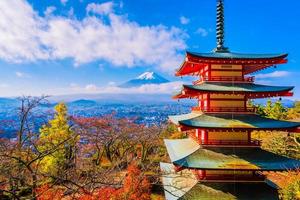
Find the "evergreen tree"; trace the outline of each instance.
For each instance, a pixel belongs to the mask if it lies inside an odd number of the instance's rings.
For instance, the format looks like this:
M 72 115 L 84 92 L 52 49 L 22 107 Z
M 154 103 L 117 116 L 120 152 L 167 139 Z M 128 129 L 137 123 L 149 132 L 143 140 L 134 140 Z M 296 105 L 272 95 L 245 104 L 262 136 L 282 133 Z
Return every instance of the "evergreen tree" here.
M 280 120 L 282 119 L 286 119 L 287 115 L 287 109 L 282 105 L 281 101 L 277 101 L 272 105 L 271 106 L 271 111 L 268 115 L 269 118 Z
M 267 102 L 265 107 L 264 108 L 264 112 L 265 116 L 270 117 L 271 113 L 272 113 L 272 109 L 273 105 L 271 100 L 269 99 Z

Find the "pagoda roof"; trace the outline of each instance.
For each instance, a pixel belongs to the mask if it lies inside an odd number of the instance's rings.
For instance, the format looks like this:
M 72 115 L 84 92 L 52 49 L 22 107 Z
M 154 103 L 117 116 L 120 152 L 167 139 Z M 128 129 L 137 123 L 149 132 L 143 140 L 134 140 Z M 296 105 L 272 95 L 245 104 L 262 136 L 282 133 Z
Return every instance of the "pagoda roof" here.
M 260 95 L 259 96 L 265 95 L 265 97 L 271 96 L 273 95 L 278 96 L 282 96 L 291 95 L 293 94 L 288 92 L 294 89 L 294 87 L 292 86 L 273 86 L 263 85 L 251 83 L 245 83 L 231 82 L 233 83 L 228 82 L 224 83 L 218 82 L 203 82 L 203 83 L 196 85 L 183 85 L 183 90 L 178 94 L 173 97 L 174 98 L 186 98 L 194 96 L 198 96 L 199 93 L 219 93 L 234 94 L 232 93 L 239 94 L 249 94 L 249 97 L 253 96 L 255 99 L 256 95 Z
M 270 186 L 266 182 L 256 183 L 244 183 L 236 182 L 238 183 L 228 182 L 219 182 L 215 183 L 207 182 L 202 183 L 198 183 L 190 190 L 181 197 L 180 196 L 179 200 L 200 200 L 198 199 L 209 200 L 223 199 L 230 200 L 248 200 L 253 199 L 260 200 L 258 199 L 269 200 L 278 200 L 279 198 L 278 190 Z
M 215 183 L 211 182 L 198 182 L 194 174 L 189 170 L 183 170 L 179 172 L 176 172 L 174 165 L 166 163 L 160 163 L 161 170 L 163 175 L 162 179 L 165 195 L 166 200 L 194 200 L 203 199 L 207 200 L 226 199 L 230 200 L 243 199 L 257 199 L 274 200 L 278 199 L 278 193 L 277 189 L 271 186 L 264 182 L 254 182 L 250 183 L 240 182 L 219 182 Z
M 247 114 L 225 113 L 198 113 L 194 112 L 196 113 L 181 115 L 173 116 L 169 116 L 169 118 L 174 124 L 183 126 L 183 127 L 192 129 L 195 128 L 220 129 L 247 129 L 276 130 L 295 130 L 300 127 L 300 123 L 298 122 L 283 121 L 262 117 L 256 114 Z
M 206 67 L 211 64 L 220 65 L 242 65 L 244 68 L 244 74 L 249 74 L 266 68 L 274 65 L 287 63 L 287 59 L 285 58 L 289 55 L 285 53 L 281 54 L 248 54 L 228 52 L 220 52 L 200 53 L 187 51 L 185 59 L 181 66 L 177 71 L 175 76 L 192 75 L 198 75 L 200 71 Z
M 202 146 L 198 144 L 198 150 L 193 149 L 194 152 L 188 155 L 184 156 L 181 151 L 182 147 L 189 141 L 194 146 L 196 142 L 192 139 L 188 139 L 178 140 L 164 140 L 168 151 L 169 155 L 179 155 L 176 157 L 170 157 L 170 158 L 174 165 L 178 166 L 181 168 L 191 169 L 212 170 L 245 170 L 250 171 L 254 170 L 261 171 L 284 171 L 290 169 L 296 169 L 300 167 L 300 161 L 275 154 L 262 149 L 258 147 L 212 147 Z M 189 145 L 185 147 L 189 149 Z
M 283 58 L 287 57 L 288 54 L 285 53 L 281 54 L 248 54 L 242 53 L 224 52 L 218 52 L 202 53 L 187 51 L 186 54 L 201 58 L 226 59 L 252 59 L 250 60 L 257 59 L 270 59 L 279 58 Z
M 197 178 L 196 177 L 192 171 L 188 170 L 183 170 L 179 172 L 176 172 L 175 167 L 173 164 L 168 163 L 164 163 L 160 162 L 160 167 L 162 175 L 162 181 L 164 189 L 165 197 L 166 200 L 177 200 L 194 187 L 198 182 Z

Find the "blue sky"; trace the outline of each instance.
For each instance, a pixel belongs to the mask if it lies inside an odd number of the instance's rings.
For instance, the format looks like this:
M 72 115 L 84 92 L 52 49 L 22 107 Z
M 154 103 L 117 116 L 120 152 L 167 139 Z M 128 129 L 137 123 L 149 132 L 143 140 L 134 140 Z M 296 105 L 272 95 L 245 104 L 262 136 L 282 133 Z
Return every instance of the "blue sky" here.
M 100 1 L 90 0 L 9 0 L 0 2 L 0 96 L 16 96 L 24 94 L 30 94 L 34 95 L 45 94 L 56 95 L 78 93 L 96 93 L 102 91 L 111 91 L 118 92 L 115 86 L 124 82 L 146 71 L 155 71 L 175 83 L 164 87 L 160 92 L 170 92 L 169 87 L 175 87 L 183 80 L 174 76 L 174 71 L 180 64 L 183 58 L 185 49 L 202 52 L 210 52 L 215 46 L 215 0 L 206 1 L 192 0 L 187 1 L 147 0 Z M 278 85 L 296 85 L 295 98 L 300 99 L 300 84 L 298 64 L 300 60 L 299 12 L 300 0 L 255 0 L 247 1 L 225 0 L 225 10 L 226 44 L 233 52 L 254 53 L 289 53 L 289 63 L 274 69 L 270 69 L 258 72 L 258 81 L 265 84 Z M 150 88 L 144 88 L 139 90 L 143 92 Z M 184 81 L 191 81 L 187 77 Z M 149 90 L 157 90 L 156 87 Z

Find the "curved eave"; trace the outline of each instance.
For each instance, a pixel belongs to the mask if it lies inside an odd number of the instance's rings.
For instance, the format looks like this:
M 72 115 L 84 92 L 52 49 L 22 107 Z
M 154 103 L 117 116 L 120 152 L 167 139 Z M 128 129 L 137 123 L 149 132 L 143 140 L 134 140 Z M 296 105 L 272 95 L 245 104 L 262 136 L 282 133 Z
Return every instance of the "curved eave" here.
M 247 182 L 249 183 L 229 182 L 218 182 L 210 183 L 200 182 L 196 185 L 177 200 L 194 200 L 198 199 L 213 200 L 221 199 L 232 200 L 242 199 L 243 200 L 247 199 L 274 200 L 279 200 L 279 195 L 277 189 L 271 186 L 264 182 L 257 183 L 253 183 Z
M 287 96 L 293 96 L 293 93 L 291 91 L 295 88 L 292 86 L 269 86 L 253 84 L 249 83 L 250 84 L 244 84 L 238 85 L 238 84 L 226 86 L 225 84 L 221 85 L 212 84 L 204 83 L 205 84 L 197 85 L 183 85 L 183 88 L 180 93 L 177 94 L 173 96 L 173 99 L 188 98 L 193 98 L 198 96 L 201 94 L 238 94 L 247 95 L 248 98 L 262 98 L 266 97 Z M 249 87 L 243 87 L 246 85 L 253 86 L 253 88 Z
M 183 85 L 183 88 L 186 89 L 193 91 L 206 92 L 236 92 L 251 93 L 272 92 L 283 92 L 290 91 L 294 89 L 294 86 L 271 86 L 263 85 L 248 83 L 239 84 L 235 83 L 231 83 L 227 84 L 223 83 L 202 83 L 204 84 L 196 85 Z
M 176 76 L 193 75 L 198 75 L 199 71 L 204 67 L 210 64 L 237 64 L 245 66 L 244 74 L 249 74 L 266 68 L 274 65 L 287 63 L 287 58 L 288 54 L 250 54 L 228 53 L 199 53 L 191 52 L 187 51 L 186 54 L 185 59 L 178 70 L 177 70 L 175 74 Z
M 164 140 L 167 150 L 169 156 L 172 163 L 179 169 L 221 170 L 234 170 L 257 171 L 285 171 L 289 169 L 296 169 L 300 167 L 300 161 L 286 157 L 275 154 L 257 147 L 212 147 L 202 146 L 197 143 L 192 139 L 188 138 L 189 139 Z
M 224 170 L 259 171 L 284 171 L 298 169 L 300 166 L 300 161 L 282 156 L 264 150 L 260 148 L 244 147 L 202 147 L 186 157 L 173 162 L 173 164 L 183 169 L 212 170 Z
M 186 51 L 186 55 L 188 56 L 192 56 L 196 58 L 207 59 L 215 59 L 230 60 L 234 59 L 241 60 L 264 60 L 279 59 L 283 59 L 287 57 L 288 55 L 287 53 L 275 54 L 251 54 L 233 53 L 232 52 L 226 53 L 200 53 L 188 51 Z
M 173 121 L 171 120 L 174 124 L 174 122 L 179 125 L 182 131 L 193 129 L 200 129 L 221 130 L 233 130 L 231 129 L 240 130 L 275 130 L 288 131 L 299 132 L 300 122 L 295 122 L 276 120 L 267 118 L 254 114 L 245 114 L 223 113 L 196 113 L 192 115 L 190 114 L 176 116 L 176 119 L 173 115 Z
M 238 131 L 247 131 L 245 130 L 252 131 L 278 131 L 287 132 L 300 133 L 300 129 L 297 127 L 279 128 L 259 128 L 251 127 L 253 128 L 245 127 L 224 127 L 209 127 L 201 126 L 185 125 L 181 123 L 180 124 L 179 126 L 181 131 L 185 131 L 197 129 L 204 129 L 214 131 L 233 131 L 231 130 Z
M 287 168 L 287 167 L 283 165 L 282 167 L 274 168 L 260 168 L 256 169 L 250 168 L 237 168 L 239 167 L 233 168 L 213 168 L 197 167 L 193 167 L 181 165 L 181 164 L 177 162 L 173 162 L 174 166 L 181 170 L 187 169 L 192 170 L 211 170 L 218 171 L 218 170 L 222 171 L 226 170 L 227 171 L 237 171 L 235 170 L 244 171 L 250 171 L 267 172 L 272 172 L 277 171 L 279 172 L 291 170 L 296 170 L 300 168 L 300 164 L 295 166 L 296 167 L 292 166 L 289 168 Z
M 204 199 L 208 200 L 225 199 L 231 200 L 242 199 L 255 199 L 274 200 L 278 200 L 278 194 L 277 189 L 271 186 L 264 182 L 245 183 L 237 182 L 198 182 L 197 178 L 191 170 L 183 170 L 179 172 L 176 172 L 176 169 L 173 164 L 165 163 L 160 163 L 160 165 L 162 176 L 162 184 L 164 188 L 165 196 L 165 200 L 187 200 Z

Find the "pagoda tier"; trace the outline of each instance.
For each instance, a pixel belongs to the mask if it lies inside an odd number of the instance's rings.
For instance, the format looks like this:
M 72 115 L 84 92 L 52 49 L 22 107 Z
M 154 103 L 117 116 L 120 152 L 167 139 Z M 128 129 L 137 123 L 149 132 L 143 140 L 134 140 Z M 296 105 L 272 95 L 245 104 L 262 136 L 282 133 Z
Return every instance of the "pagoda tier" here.
M 300 124 L 299 122 L 295 122 L 276 120 L 268 118 L 262 117 L 256 114 L 247 114 L 225 113 L 197 113 L 193 113 L 174 116 L 169 116 L 170 121 L 175 124 L 179 126 L 181 131 L 184 131 L 196 129 L 203 129 L 213 131 L 225 131 L 226 135 L 226 130 L 241 131 L 246 130 L 250 131 L 257 130 L 271 130 L 269 131 L 275 130 L 293 132 L 300 132 L 299 128 Z
M 202 97 L 199 95 L 213 94 L 236 95 L 243 95 L 244 99 L 266 98 L 269 97 L 287 96 L 291 96 L 294 94 L 290 91 L 295 87 L 287 86 L 270 86 L 251 83 L 240 83 L 234 82 L 230 83 L 226 82 L 227 83 L 221 82 L 205 82 L 198 85 L 183 85 L 183 88 L 181 92 L 173 97 L 174 99 L 187 98 L 196 98 L 200 99 Z M 221 100 L 225 100 L 222 97 Z M 231 96 L 226 96 L 229 97 Z M 232 102 L 232 97 L 231 100 Z
M 235 182 L 237 183 L 220 182 L 212 183 L 200 183 L 196 184 L 193 188 L 183 195 L 179 200 L 196 200 L 207 199 L 205 200 L 213 199 L 217 200 L 218 199 L 235 200 L 240 199 L 259 200 L 257 199 L 270 200 L 274 200 L 278 199 L 278 191 L 266 183 L 243 183 Z
M 214 182 L 198 181 L 197 176 L 193 171 L 186 169 L 176 173 L 175 167 L 171 164 L 165 163 L 160 163 L 160 167 L 163 175 L 162 181 L 164 186 L 165 198 L 169 200 L 184 200 L 215 199 L 213 200 L 222 199 L 234 200 L 239 199 L 254 199 L 275 200 L 279 199 L 278 196 L 278 192 L 276 188 L 274 188 L 272 182 L 267 180 L 262 182 L 251 182 L 249 179 L 248 182 L 231 182 L 219 180 Z
M 244 54 L 228 52 L 220 52 L 204 53 L 186 52 L 186 56 L 184 61 L 180 68 L 176 71 L 176 76 L 193 75 L 199 75 L 206 72 L 212 71 L 212 65 L 224 65 L 223 71 L 232 69 L 225 66 L 227 65 L 240 65 L 242 71 L 244 75 L 248 74 L 279 64 L 283 64 L 287 62 L 286 58 L 288 54 Z
M 221 170 L 218 174 L 227 174 L 223 172 L 235 171 L 283 171 L 300 168 L 300 161 L 275 154 L 261 149 L 257 147 L 237 147 L 233 146 L 229 147 L 216 146 L 210 147 L 200 145 L 192 139 L 173 140 L 164 140 L 172 163 L 176 166 L 178 170 L 187 169 L 205 170 L 206 173 L 216 174 L 216 171 Z M 237 179 L 237 175 L 233 173 L 235 181 Z M 184 144 L 185 149 L 182 148 Z

